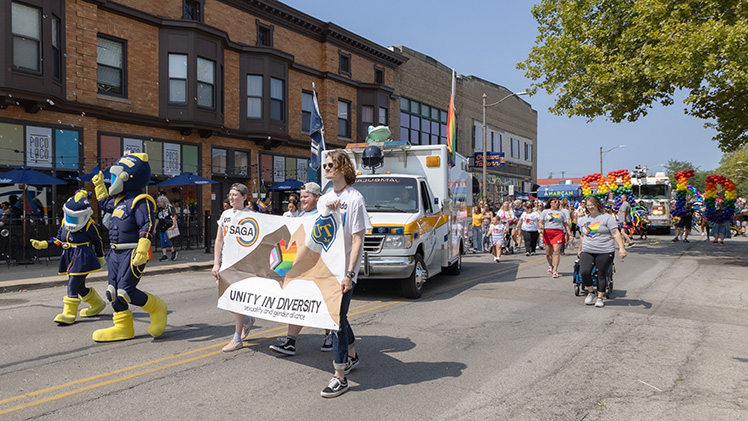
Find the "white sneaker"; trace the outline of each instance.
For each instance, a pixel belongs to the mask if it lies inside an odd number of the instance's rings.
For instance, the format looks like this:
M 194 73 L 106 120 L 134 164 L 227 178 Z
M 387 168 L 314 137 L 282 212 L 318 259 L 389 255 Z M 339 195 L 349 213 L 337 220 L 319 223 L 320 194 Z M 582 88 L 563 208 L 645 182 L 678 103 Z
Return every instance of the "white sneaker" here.
M 593 293 L 589 293 L 589 291 L 584 301 L 585 305 L 593 305 L 595 302 L 595 294 Z
M 595 303 L 595 307 L 600 308 L 604 307 L 604 303 L 602 298 L 597 298 Z
M 497 257 L 495 257 L 494 260 L 495 262 L 499 262 L 501 260 Z

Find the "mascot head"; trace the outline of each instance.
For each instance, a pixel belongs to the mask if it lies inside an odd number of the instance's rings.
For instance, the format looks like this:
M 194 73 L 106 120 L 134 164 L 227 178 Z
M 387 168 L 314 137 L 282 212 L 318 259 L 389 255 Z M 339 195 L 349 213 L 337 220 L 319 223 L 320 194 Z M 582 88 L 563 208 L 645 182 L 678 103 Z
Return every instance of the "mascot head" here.
M 147 186 L 151 175 L 151 169 L 148 160 L 148 155 L 144 153 L 136 153 L 132 154 L 128 154 L 118 159 L 110 169 L 111 177 L 111 185 L 108 191 L 110 196 L 116 196 L 124 192 L 135 192 L 140 191 Z
M 67 200 L 63 207 L 63 210 L 65 215 L 63 224 L 66 229 L 72 232 L 78 231 L 85 227 L 89 220 L 93 212 L 92 211 L 89 199 L 90 193 L 82 189 L 75 192 L 75 194 Z

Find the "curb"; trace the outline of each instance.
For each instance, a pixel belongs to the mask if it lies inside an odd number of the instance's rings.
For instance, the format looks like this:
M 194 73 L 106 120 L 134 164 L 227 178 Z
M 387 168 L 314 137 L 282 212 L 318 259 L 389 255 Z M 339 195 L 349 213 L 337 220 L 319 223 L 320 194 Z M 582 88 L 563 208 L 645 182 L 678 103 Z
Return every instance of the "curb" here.
M 32 290 L 48 288 L 59 286 L 66 286 L 68 282 L 67 278 L 63 275 L 57 275 L 55 276 L 48 276 L 36 278 L 28 278 L 15 281 L 9 281 L 10 285 L 0 285 L 0 294 L 28 290 Z M 145 272 L 143 276 L 158 275 L 169 273 L 176 273 L 202 270 L 212 268 L 213 264 L 212 262 L 185 264 L 154 268 Z M 108 281 L 108 272 L 94 272 L 86 278 L 86 282 Z

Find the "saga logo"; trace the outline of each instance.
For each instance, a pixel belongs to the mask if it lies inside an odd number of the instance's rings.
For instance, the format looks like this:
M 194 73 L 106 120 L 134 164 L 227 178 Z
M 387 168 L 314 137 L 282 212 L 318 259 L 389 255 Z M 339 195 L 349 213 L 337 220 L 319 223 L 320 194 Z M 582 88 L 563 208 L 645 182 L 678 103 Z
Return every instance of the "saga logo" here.
M 258 225 L 255 219 L 247 217 L 238 221 L 236 225 L 230 225 L 226 226 L 227 234 L 235 235 L 238 243 L 239 244 L 244 247 L 249 247 L 255 244 L 258 238 Z
M 337 225 L 334 218 L 330 215 L 323 217 L 319 217 L 315 222 L 312 232 L 312 240 L 316 243 L 321 245 L 326 252 L 328 250 L 335 238 L 337 230 Z

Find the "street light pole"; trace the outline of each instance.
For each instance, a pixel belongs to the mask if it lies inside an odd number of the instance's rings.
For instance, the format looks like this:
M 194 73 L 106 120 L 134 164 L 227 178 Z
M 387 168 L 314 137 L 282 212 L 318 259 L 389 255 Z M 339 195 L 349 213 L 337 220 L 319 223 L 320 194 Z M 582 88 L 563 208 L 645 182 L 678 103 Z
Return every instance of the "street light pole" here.
M 600 172 L 601 176 L 604 176 L 603 169 L 603 155 L 617 148 L 624 148 L 627 146 L 622 144 L 623 145 L 618 145 L 614 147 L 604 151 L 602 147 L 600 147 Z
M 486 194 L 487 186 L 487 142 L 486 109 L 488 107 L 494 106 L 499 104 L 505 100 L 511 97 L 528 94 L 524 91 L 519 91 L 507 95 L 498 101 L 487 105 L 486 102 L 487 95 L 485 92 L 482 97 L 483 104 L 482 109 L 482 130 L 483 150 L 482 154 L 483 158 L 482 183 L 482 197 L 486 205 L 488 202 Z

